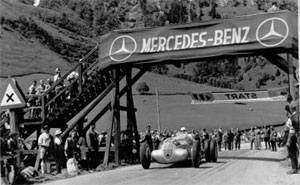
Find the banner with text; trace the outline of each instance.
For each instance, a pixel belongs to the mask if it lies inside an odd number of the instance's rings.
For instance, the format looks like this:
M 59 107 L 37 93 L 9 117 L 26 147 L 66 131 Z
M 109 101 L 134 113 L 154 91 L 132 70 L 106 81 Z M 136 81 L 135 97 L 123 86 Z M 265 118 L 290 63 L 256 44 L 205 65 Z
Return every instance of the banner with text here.
M 287 11 L 282 12 L 259 14 L 255 15 L 238 17 L 231 19 L 226 19 L 204 22 L 170 26 L 129 30 L 115 31 L 100 37 L 99 58 L 102 65 L 108 65 L 130 63 L 152 63 L 162 61 L 178 61 L 186 60 L 201 59 L 210 57 L 252 54 L 258 51 L 270 51 L 271 48 L 273 52 L 286 52 L 287 50 L 296 49 L 298 46 L 297 16 Z
M 267 101 L 286 101 L 286 97 L 284 96 L 276 96 L 272 97 L 270 96 L 268 91 L 266 90 L 262 90 L 264 91 L 237 91 L 217 92 L 191 93 L 192 100 L 192 104 L 200 104 L 221 103 L 225 103 L 244 102 Z

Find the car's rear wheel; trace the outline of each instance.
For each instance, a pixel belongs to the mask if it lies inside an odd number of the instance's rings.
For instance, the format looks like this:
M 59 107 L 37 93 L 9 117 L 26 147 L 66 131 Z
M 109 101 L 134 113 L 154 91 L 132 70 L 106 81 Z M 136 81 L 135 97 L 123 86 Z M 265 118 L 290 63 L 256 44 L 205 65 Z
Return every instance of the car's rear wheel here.
M 151 161 L 151 151 L 149 145 L 145 142 L 141 144 L 140 151 L 140 159 L 142 166 L 144 169 L 148 169 L 150 167 Z
M 218 154 L 217 142 L 215 140 L 211 140 L 210 143 L 210 150 L 209 148 L 210 152 L 210 157 L 212 162 L 217 162 Z
M 210 140 L 208 139 L 206 140 L 204 140 L 204 148 L 205 158 L 206 162 L 210 162 L 211 161 L 210 152 Z
M 193 167 L 198 168 L 200 164 L 200 154 L 201 148 L 200 143 L 197 139 L 193 144 L 191 151 L 191 153 L 192 163 Z

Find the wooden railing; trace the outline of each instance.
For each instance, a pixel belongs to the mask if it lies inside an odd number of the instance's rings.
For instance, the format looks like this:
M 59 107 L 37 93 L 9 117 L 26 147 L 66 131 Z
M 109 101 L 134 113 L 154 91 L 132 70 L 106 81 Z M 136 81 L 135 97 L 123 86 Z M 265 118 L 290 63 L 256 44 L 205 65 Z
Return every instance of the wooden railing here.
M 84 84 L 83 83 L 85 79 L 89 74 L 89 73 L 93 73 L 96 69 L 95 66 L 97 65 L 98 61 L 99 60 L 97 60 L 92 63 L 88 63 L 86 62 L 89 57 L 96 52 L 98 48 L 98 44 L 86 55 L 66 73 L 45 92 L 43 94 L 39 95 L 28 95 L 27 94 L 26 99 L 33 98 L 35 98 L 40 100 L 40 104 L 36 106 L 32 107 L 29 107 L 29 109 L 34 108 L 32 109 L 36 109 L 40 111 L 39 116 L 42 119 L 38 122 L 45 123 L 47 117 L 48 117 L 55 105 L 53 104 L 58 103 L 59 103 L 65 100 L 66 100 L 66 96 L 68 91 L 70 92 L 72 86 L 76 83 L 78 83 L 78 94 L 82 93 L 82 89 Z M 73 71 L 77 71 L 79 75 L 77 79 L 72 81 L 68 86 L 64 85 L 67 78 Z M 61 90 L 57 91 L 56 90 L 57 86 L 62 86 Z M 84 69 L 88 64 L 89 66 Z

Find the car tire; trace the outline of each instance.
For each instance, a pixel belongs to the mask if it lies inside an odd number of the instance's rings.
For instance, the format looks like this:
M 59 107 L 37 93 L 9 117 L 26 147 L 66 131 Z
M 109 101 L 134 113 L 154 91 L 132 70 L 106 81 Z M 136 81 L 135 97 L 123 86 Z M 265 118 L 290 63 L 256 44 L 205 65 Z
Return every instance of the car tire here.
M 217 142 L 215 140 L 211 140 L 210 143 L 210 157 L 212 162 L 217 162 L 218 154 Z
M 204 140 L 204 150 L 205 158 L 206 162 L 210 162 L 211 161 L 210 150 L 210 141 L 211 140 L 208 139 Z
M 151 162 L 151 151 L 149 145 L 145 142 L 141 144 L 140 151 L 140 160 L 143 168 L 145 169 L 149 169 Z
M 197 139 L 193 144 L 191 151 L 192 166 L 195 168 L 198 168 L 200 164 L 200 154 L 201 148 L 200 143 Z

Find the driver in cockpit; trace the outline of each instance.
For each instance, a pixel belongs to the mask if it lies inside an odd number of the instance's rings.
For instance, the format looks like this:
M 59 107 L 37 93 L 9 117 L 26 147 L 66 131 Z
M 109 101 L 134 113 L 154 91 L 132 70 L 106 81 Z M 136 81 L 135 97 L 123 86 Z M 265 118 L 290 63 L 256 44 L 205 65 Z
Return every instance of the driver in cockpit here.
M 176 134 L 176 137 L 179 138 L 186 139 L 190 144 L 193 143 L 193 138 L 191 134 L 187 133 L 186 128 L 185 127 L 181 127 L 180 132 L 179 130 Z

